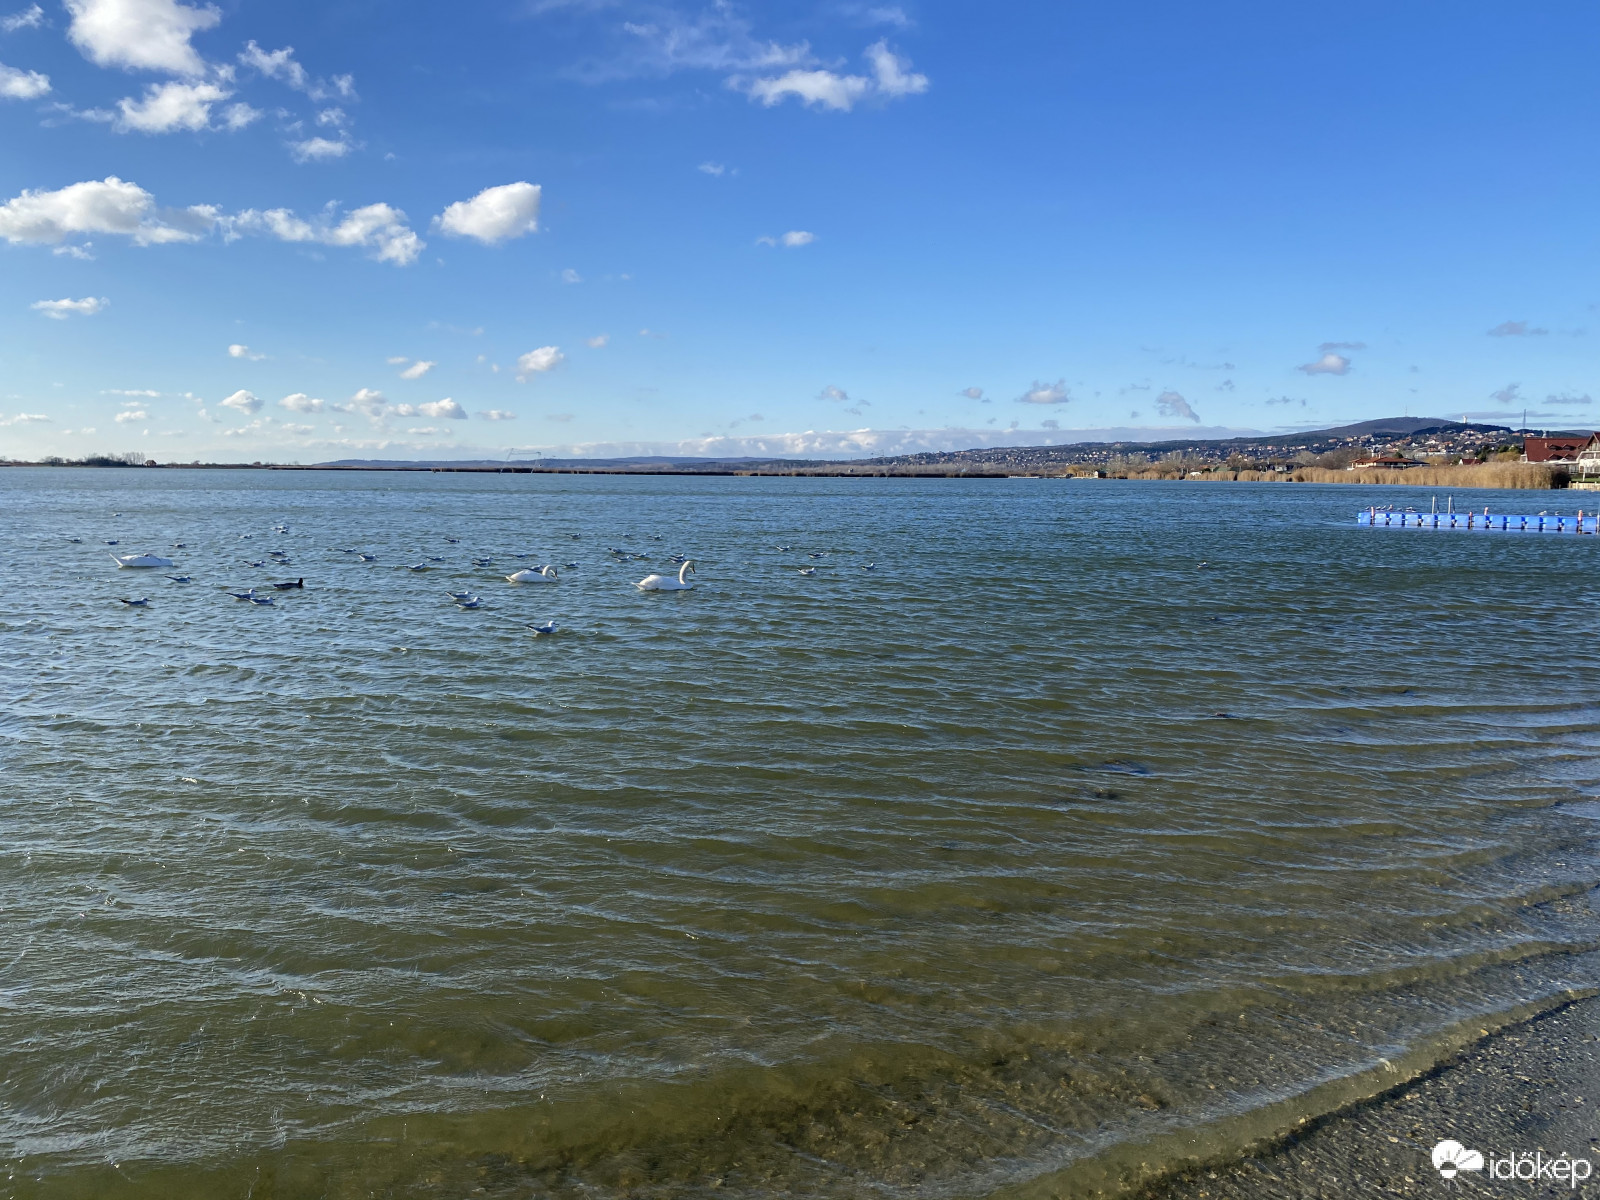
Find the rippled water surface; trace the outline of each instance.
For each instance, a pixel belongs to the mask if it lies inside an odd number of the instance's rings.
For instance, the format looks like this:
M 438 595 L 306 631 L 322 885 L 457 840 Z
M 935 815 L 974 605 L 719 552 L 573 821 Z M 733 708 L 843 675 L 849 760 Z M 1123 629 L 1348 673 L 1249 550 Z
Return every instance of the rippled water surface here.
M 1420 499 L 1399 489 L 1108 482 L 729 479 L 10 469 L 0 477 L 0 1181 L 21 1197 L 946 1196 L 1109 1189 L 1167 1161 L 1414 1068 L 1460 1035 L 1595 983 L 1596 598 L 1600 539 L 1356 529 L 1358 505 Z M 630 585 L 679 552 L 700 566 L 694 592 L 643 596 Z M 192 583 L 114 567 L 111 550 L 168 552 Z M 307 585 L 259 608 L 221 590 L 300 577 Z M 511 586 L 501 576 L 539 562 L 572 563 L 556 585 Z M 1509 511 L 1555 509 L 1564 495 L 1473 495 Z M 474 612 L 445 598 L 460 587 L 484 597 Z M 250 567 L 277 548 L 293 565 Z

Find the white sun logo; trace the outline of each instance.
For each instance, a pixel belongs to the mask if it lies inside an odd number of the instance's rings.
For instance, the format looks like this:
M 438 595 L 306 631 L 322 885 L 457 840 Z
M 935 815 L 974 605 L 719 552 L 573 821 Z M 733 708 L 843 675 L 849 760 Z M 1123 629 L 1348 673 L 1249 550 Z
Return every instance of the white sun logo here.
M 1466 1148 L 1461 1142 L 1448 1139 L 1439 1142 L 1432 1150 L 1431 1155 L 1432 1164 L 1445 1180 L 1453 1180 L 1461 1171 L 1479 1171 L 1484 1169 L 1484 1157 L 1480 1152 Z

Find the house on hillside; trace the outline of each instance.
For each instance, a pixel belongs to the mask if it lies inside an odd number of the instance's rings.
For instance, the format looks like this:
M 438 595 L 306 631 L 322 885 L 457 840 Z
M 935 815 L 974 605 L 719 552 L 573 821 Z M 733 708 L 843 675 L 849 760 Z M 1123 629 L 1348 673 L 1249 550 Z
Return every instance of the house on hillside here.
M 1573 463 L 1581 453 L 1600 444 L 1600 434 L 1592 433 L 1588 436 L 1548 437 L 1526 436 L 1522 461 L 1530 463 Z

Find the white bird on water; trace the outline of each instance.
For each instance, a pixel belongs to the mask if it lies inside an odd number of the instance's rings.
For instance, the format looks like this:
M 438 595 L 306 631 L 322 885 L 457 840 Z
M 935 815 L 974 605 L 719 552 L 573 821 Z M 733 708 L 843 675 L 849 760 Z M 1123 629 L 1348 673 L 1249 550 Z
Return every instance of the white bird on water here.
M 117 555 L 110 555 L 120 568 L 170 568 L 175 565 L 172 560 L 155 555 L 143 554 Z
M 505 577 L 508 582 L 515 583 L 548 583 L 553 584 L 559 582 L 558 570 L 552 565 L 546 565 L 535 570 L 530 568 L 517 571 Z
M 537 625 L 529 623 L 528 627 L 535 636 L 546 635 L 552 635 L 557 632 L 558 627 L 555 621 L 551 621 Z
M 695 584 L 686 578 L 687 574 L 693 573 L 695 568 L 692 560 L 686 560 L 682 564 L 676 577 L 652 573 L 634 585 L 642 591 L 663 591 L 692 590 Z

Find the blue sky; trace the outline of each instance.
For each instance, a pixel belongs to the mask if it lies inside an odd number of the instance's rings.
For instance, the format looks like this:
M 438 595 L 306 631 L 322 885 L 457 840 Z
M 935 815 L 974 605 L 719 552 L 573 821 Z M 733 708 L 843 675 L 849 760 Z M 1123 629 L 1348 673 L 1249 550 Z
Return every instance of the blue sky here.
M 1078 430 L 1271 430 L 1411 412 L 1586 428 L 1593 419 L 1597 212 L 1595 68 L 1600 14 L 1591 4 L 720 4 L 586 0 L 489 0 L 475 4 L 10 0 L 0 25 L 0 455 L 139 449 L 162 460 L 283 460 L 593 453 L 857 453 L 1076 439 Z

